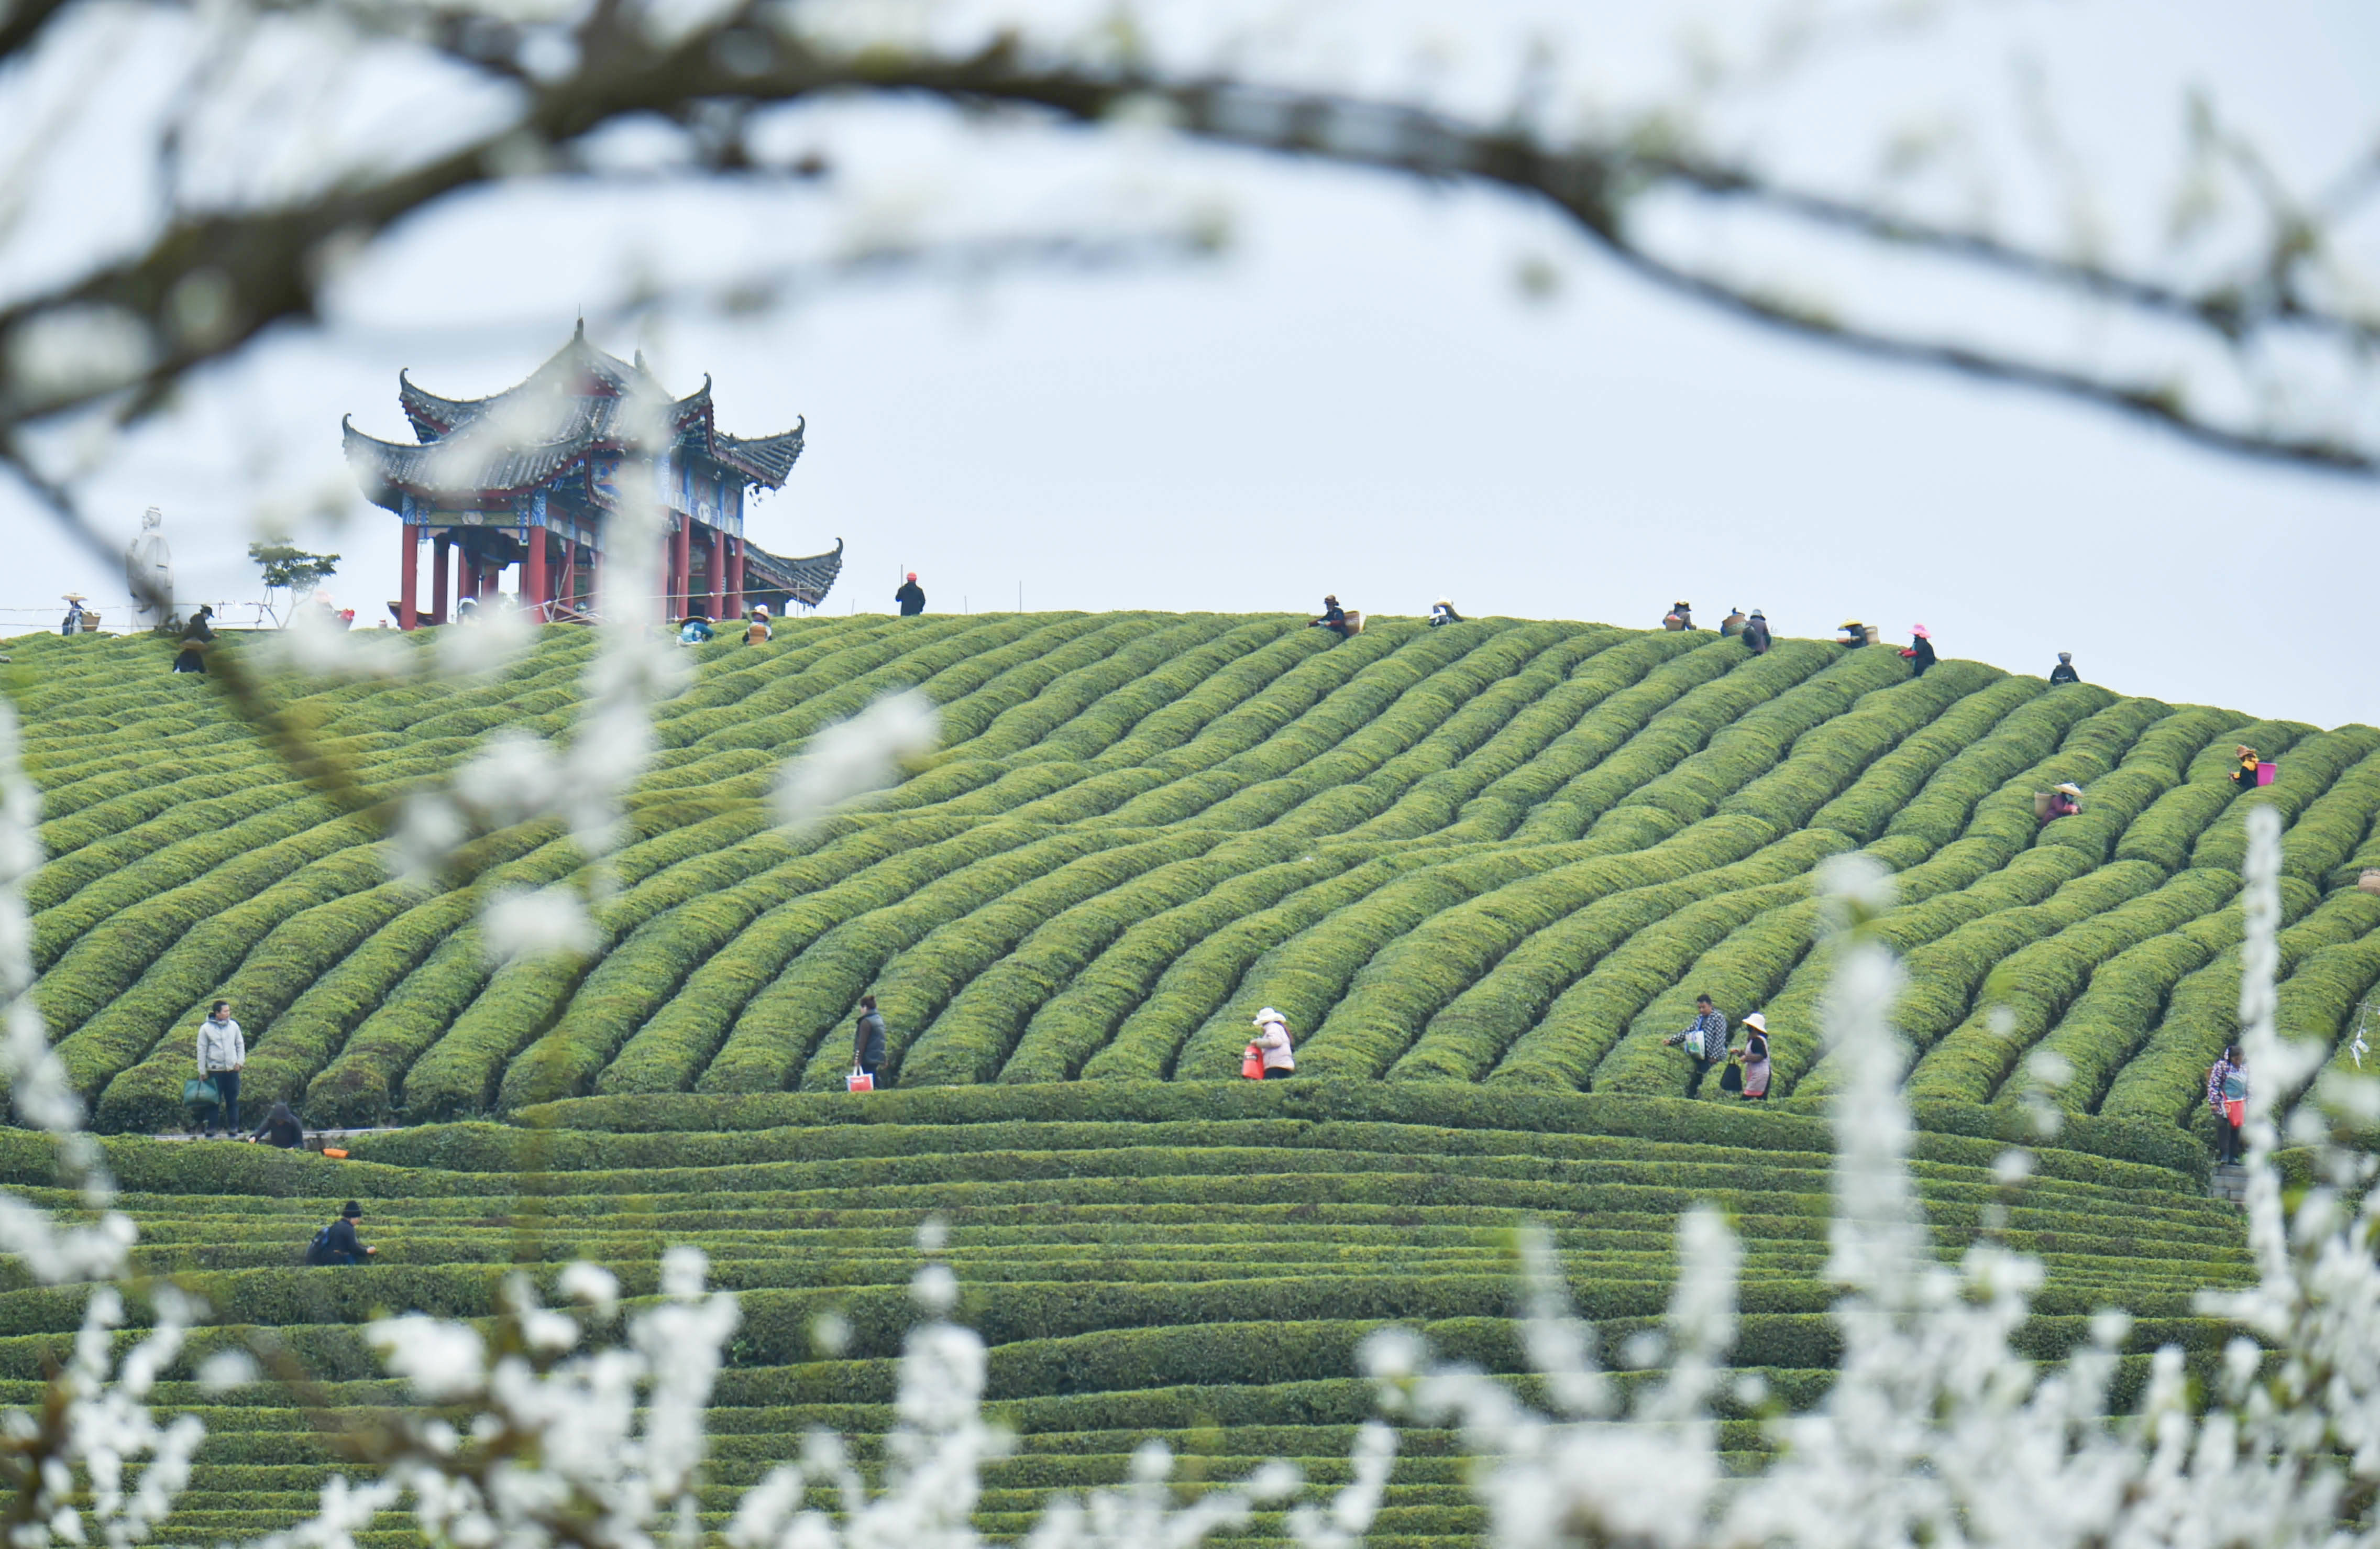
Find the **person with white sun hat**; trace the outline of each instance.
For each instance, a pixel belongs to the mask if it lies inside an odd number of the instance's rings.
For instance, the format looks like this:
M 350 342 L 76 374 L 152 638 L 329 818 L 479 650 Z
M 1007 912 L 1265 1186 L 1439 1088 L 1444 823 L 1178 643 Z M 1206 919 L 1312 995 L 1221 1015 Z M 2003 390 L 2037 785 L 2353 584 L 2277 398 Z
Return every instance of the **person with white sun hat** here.
M 1763 1013 L 1755 1012 L 1743 1017 L 1739 1025 L 1746 1034 L 1743 1044 L 1730 1053 L 1741 1062 L 1741 1095 L 1748 1100 L 1764 1100 L 1768 1096 L 1771 1076 L 1769 1041 Z
M 1294 1063 L 1291 1036 L 1284 1018 L 1276 1008 L 1267 1006 L 1253 1019 L 1258 1034 L 1248 1045 L 1246 1057 L 1258 1063 L 1261 1079 L 1285 1079 L 1294 1074 Z

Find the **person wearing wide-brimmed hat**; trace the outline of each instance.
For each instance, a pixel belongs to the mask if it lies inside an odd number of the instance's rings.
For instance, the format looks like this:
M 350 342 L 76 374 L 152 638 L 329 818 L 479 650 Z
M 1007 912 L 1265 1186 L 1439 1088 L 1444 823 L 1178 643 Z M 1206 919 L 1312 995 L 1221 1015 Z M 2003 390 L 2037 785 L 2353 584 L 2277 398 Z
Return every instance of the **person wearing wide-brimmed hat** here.
M 82 604 L 88 600 L 82 593 L 67 593 L 62 596 L 68 605 L 61 625 L 60 633 L 68 637 L 87 630 L 91 627 L 86 623 L 87 611 Z
M 1344 639 L 1350 634 L 1348 616 L 1335 594 L 1326 594 L 1322 616 L 1310 620 L 1308 627 L 1328 628 L 1336 631 Z
M 1863 647 L 1870 643 L 1865 624 L 1856 620 L 1847 620 L 1837 627 L 1844 633 L 1835 643 L 1851 648 Z
M 1755 1012 L 1744 1017 L 1739 1024 L 1745 1033 L 1744 1043 L 1730 1052 L 1742 1065 L 1742 1095 L 1747 1099 L 1767 1099 L 1772 1079 L 1769 1042 L 1764 1013 Z
M 756 605 L 750 610 L 748 625 L 744 636 L 744 642 L 747 645 L 768 643 L 773 637 L 768 610 L 765 605 Z
M 1435 602 L 1430 611 L 1428 622 L 1431 627 L 1439 627 L 1464 621 L 1447 598 L 1441 597 Z
M 1912 628 L 1912 645 L 1900 653 L 1904 657 L 1912 659 L 1912 677 L 1920 677 L 1936 663 L 1937 657 L 1927 627 L 1919 623 Z
M 2260 757 L 2258 750 L 2250 746 L 2242 744 L 2236 747 L 2238 767 L 2232 777 L 2233 783 L 2243 789 L 2253 789 L 2259 785 Z
M 2046 823 L 2056 819 L 2078 814 L 2082 810 L 2082 791 L 2079 786 L 2071 782 L 2063 782 L 2053 787 L 2042 811 L 2042 822 Z
M 1269 1006 L 1262 1008 L 1252 1021 L 1258 1032 L 1248 1047 L 1249 1055 L 1259 1060 L 1262 1079 L 1286 1079 L 1294 1073 L 1294 1063 L 1292 1040 L 1282 1014 Z

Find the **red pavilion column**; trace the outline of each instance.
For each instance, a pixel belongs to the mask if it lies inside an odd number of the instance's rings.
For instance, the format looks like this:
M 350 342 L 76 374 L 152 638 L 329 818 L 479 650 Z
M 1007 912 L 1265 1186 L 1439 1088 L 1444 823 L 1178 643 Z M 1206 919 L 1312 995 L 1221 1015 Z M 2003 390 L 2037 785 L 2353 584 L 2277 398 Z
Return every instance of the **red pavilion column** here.
M 671 618 L 683 618 L 688 610 L 691 587 L 691 519 L 681 518 L 674 531 L 671 550 L 672 556 Z
M 741 617 L 746 610 L 744 599 L 745 540 L 740 536 L 722 534 L 721 540 L 726 550 L 726 606 L 732 616 Z
M 401 630 L 411 631 L 418 627 L 419 552 L 420 531 L 412 522 L 401 522 L 402 544 L 400 578 L 400 593 L 397 622 Z
M 706 528 L 706 579 L 709 594 L 709 607 L 711 617 L 716 621 L 724 621 L 729 616 L 725 610 L 726 598 L 725 553 L 726 535 L 715 528 Z
M 551 616 L 548 604 L 553 600 L 550 592 L 546 531 L 541 525 L 527 528 L 526 555 L 522 565 L 521 604 L 524 612 L 534 611 L 537 622 L 545 623 Z
M 449 535 L 442 531 L 431 536 L 432 556 L 432 570 L 430 622 L 435 625 L 444 625 L 449 619 Z

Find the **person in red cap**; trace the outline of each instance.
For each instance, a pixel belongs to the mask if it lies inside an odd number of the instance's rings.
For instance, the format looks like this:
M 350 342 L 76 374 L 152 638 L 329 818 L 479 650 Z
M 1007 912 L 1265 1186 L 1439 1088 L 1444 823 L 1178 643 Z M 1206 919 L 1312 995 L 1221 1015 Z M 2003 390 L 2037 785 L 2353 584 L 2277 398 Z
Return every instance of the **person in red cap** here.
M 917 572 L 908 572 L 905 583 L 893 593 L 902 616 L 922 616 L 926 605 L 926 595 L 918 585 Z

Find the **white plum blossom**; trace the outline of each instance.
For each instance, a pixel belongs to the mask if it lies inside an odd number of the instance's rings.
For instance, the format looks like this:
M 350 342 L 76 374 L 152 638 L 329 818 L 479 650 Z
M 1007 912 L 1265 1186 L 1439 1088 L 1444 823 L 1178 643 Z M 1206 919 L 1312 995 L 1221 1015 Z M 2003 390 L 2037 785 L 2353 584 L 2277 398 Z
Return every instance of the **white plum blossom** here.
M 880 698 L 856 717 L 823 728 L 785 772 L 776 796 L 779 823 L 796 833 L 808 832 L 842 805 L 891 786 L 900 775 L 902 762 L 931 751 L 940 742 L 939 710 L 922 692 L 913 689 Z

